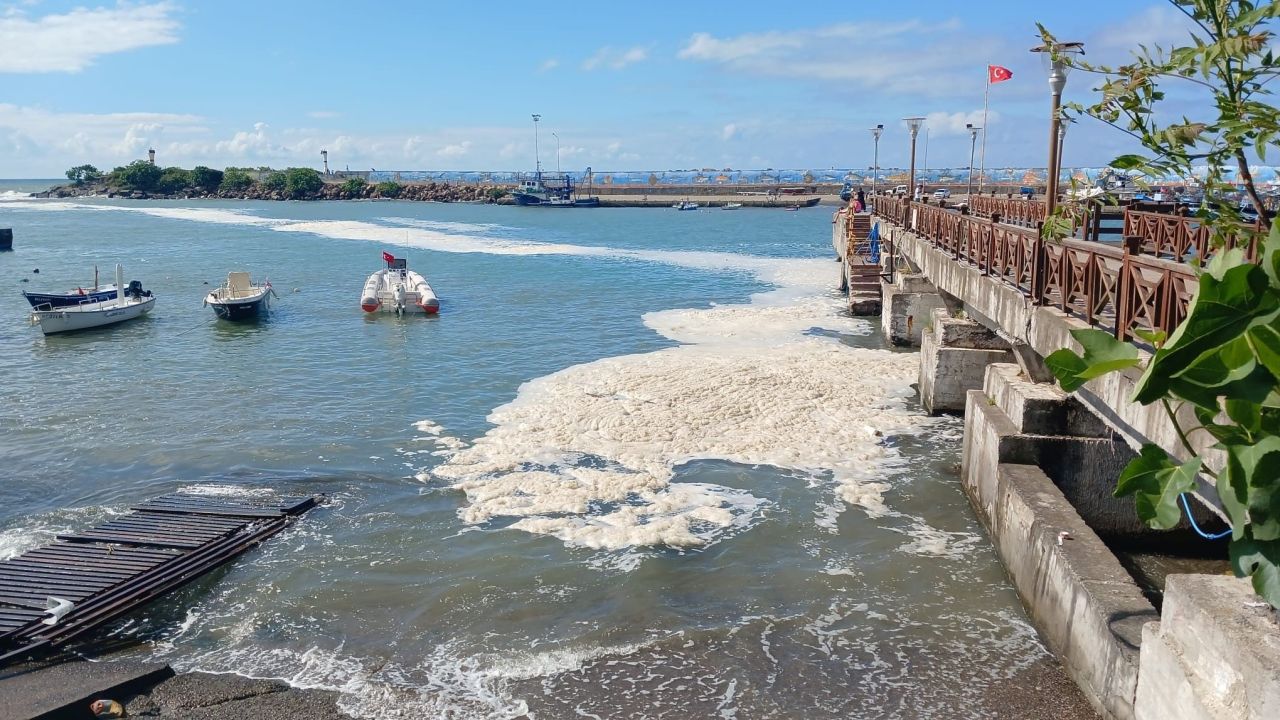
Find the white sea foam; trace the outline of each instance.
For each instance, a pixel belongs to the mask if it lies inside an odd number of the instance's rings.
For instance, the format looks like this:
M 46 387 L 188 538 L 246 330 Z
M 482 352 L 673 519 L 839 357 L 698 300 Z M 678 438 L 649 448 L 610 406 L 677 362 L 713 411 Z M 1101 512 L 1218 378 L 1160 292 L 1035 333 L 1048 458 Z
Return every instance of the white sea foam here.
M 799 294 L 793 286 L 755 298 L 753 304 L 654 312 L 643 318 L 649 327 L 674 340 L 690 344 L 649 353 L 616 357 L 576 366 L 525 384 L 514 401 L 495 410 L 488 418 L 496 427 L 432 471 L 467 494 L 468 505 L 458 513 L 465 523 L 484 523 L 500 517 L 515 518 L 514 529 L 552 535 L 569 544 L 609 550 L 650 545 L 693 548 L 751 524 L 764 502 L 748 493 L 710 484 L 673 482 L 678 465 L 698 459 L 716 459 L 750 465 L 769 465 L 834 478 L 837 496 L 876 517 L 888 513 L 882 494 L 890 486 L 875 480 L 895 455 L 876 435 L 914 431 L 926 421 L 906 406 L 916 361 L 913 355 L 853 348 L 829 338 L 806 335 L 812 329 L 848 334 L 869 332 L 866 322 L 837 315 L 838 305 L 832 298 Z M 773 260 L 770 267 L 791 265 L 797 261 Z M 740 266 L 755 260 L 738 258 Z

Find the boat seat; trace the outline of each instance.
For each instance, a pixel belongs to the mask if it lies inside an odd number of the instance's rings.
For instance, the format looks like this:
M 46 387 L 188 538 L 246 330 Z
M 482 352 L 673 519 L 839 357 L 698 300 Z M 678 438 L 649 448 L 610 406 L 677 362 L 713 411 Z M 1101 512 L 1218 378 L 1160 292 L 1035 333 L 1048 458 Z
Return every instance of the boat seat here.
M 227 278 L 227 285 L 229 292 L 231 298 L 246 297 L 252 293 L 252 286 L 249 272 L 229 272 Z

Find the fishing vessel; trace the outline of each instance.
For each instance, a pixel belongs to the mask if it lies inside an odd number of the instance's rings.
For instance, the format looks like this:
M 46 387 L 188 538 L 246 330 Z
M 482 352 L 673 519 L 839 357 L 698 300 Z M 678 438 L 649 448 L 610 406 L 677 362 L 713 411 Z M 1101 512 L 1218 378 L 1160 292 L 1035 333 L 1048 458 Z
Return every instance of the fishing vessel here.
M 99 301 L 86 300 L 76 305 L 32 310 L 31 323 L 39 326 L 45 335 L 111 325 L 133 319 L 150 312 L 156 300 L 151 292 L 143 289 L 140 281 L 133 279 L 118 297 Z M 123 285 L 123 273 L 121 265 L 116 264 L 116 287 Z
M 697 210 L 699 206 L 698 204 L 686 200 L 682 200 L 672 205 L 673 208 L 679 211 L 690 211 Z
M 523 179 L 512 194 L 517 205 L 566 208 L 585 207 L 600 207 L 599 197 L 589 196 L 583 197 L 578 194 L 573 178 L 566 173 L 546 174 L 537 171 L 532 178 Z
M 370 275 L 364 286 L 360 302 L 362 310 L 368 313 L 381 312 L 438 314 L 440 308 L 439 301 L 432 288 L 421 274 L 407 269 L 406 258 L 398 258 L 384 251 L 382 256 L 387 266 Z
M 731 202 L 726 204 L 721 208 L 724 210 L 736 210 L 742 208 L 744 204 L 735 202 Z
M 64 293 L 46 293 L 26 292 L 22 293 L 31 306 L 36 309 L 50 309 L 69 306 L 77 306 L 85 302 L 99 302 L 117 297 L 117 286 L 113 284 L 99 285 L 98 270 L 95 265 L 93 285 L 87 288 L 79 287 Z
M 219 318 L 232 321 L 236 321 L 256 318 L 269 313 L 271 298 L 277 297 L 269 280 L 260 285 L 253 285 L 249 272 L 229 272 L 225 283 L 205 296 L 204 304 L 211 307 Z

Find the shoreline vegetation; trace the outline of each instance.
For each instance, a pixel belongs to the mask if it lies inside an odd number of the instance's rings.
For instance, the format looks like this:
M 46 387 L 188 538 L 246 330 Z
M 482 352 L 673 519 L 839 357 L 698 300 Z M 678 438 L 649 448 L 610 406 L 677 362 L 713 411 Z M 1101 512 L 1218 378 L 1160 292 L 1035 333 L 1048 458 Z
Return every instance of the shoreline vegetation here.
M 161 168 L 145 160 L 140 160 L 105 173 L 90 165 L 76 166 L 65 173 L 70 182 L 31 195 L 40 198 L 100 197 L 124 199 L 344 200 L 389 199 L 448 202 L 499 202 L 509 194 L 505 188 L 450 184 L 437 182 L 404 184 L 393 181 L 370 183 L 359 177 L 350 177 L 334 182 L 312 168 L 288 168 L 283 170 L 229 167 L 221 171 L 200 165 L 189 170 L 177 167 Z

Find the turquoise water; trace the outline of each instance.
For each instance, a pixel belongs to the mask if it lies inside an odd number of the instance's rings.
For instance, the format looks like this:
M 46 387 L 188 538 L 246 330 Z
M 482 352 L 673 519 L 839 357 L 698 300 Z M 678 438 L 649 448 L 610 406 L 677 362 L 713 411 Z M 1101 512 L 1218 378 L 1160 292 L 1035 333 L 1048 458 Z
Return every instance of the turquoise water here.
M 390 202 L 336 203 L 32 201 L 10 196 L 0 204 L 0 226 L 15 228 L 15 252 L 0 254 L 0 456 L 0 555 L 8 556 L 177 488 L 232 495 L 324 492 L 331 500 L 295 527 L 216 574 L 114 627 L 110 633 L 134 644 L 128 655 L 163 659 L 181 669 L 233 672 L 340 690 L 344 709 L 363 717 L 982 717 L 984 689 L 1045 656 L 957 487 L 958 423 L 925 417 L 914 398 L 915 355 L 889 352 L 871 324 L 840 315 L 828 211 L 557 210 Z M 29 326 L 19 290 L 75 288 L 118 263 L 159 297 L 152 316 L 113 328 L 48 338 Z M 443 302 L 439 318 L 364 316 L 359 291 L 385 249 L 427 275 Z M 216 322 L 200 298 L 233 268 L 270 278 L 281 297 L 271 318 L 254 326 Z

